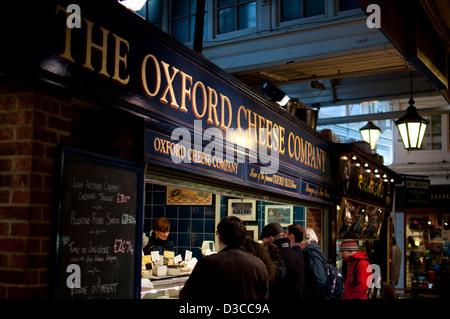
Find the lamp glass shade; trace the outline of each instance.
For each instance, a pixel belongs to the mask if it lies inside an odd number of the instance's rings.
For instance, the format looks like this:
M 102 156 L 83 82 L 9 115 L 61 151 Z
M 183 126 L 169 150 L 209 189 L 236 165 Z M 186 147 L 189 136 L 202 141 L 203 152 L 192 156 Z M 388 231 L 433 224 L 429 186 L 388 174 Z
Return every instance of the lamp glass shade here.
M 398 128 L 405 149 L 409 150 L 420 149 L 422 144 L 428 122 L 420 116 L 417 112 L 416 108 L 412 105 L 410 105 L 407 110 L 407 112 L 405 115 L 395 122 Z
M 371 149 L 373 150 L 375 149 L 380 135 L 381 129 L 371 122 L 368 122 L 365 126 L 360 129 L 361 137 L 362 135 L 363 140 L 370 144 Z

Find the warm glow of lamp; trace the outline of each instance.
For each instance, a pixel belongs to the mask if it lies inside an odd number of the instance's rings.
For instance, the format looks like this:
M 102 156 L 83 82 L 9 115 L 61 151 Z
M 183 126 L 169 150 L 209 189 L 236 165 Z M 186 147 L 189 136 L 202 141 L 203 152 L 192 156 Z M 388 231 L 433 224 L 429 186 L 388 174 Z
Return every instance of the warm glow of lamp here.
M 396 121 L 395 122 L 398 128 L 402 141 L 404 145 L 405 149 L 410 150 L 420 149 L 422 144 L 428 122 L 418 114 L 416 107 L 414 105 L 414 100 L 412 96 L 412 71 L 410 75 L 411 79 L 411 96 L 409 102 L 409 106 L 406 111 L 406 114 Z
M 371 149 L 374 150 L 376 147 L 381 130 L 380 128 L 371 122 L 368 122 L 364 127 L 360 128 L 360 132 L 363 139 L 365 141 L 370 144 Z
M 405 115 L 395 122 L 398 128 L 402 141 L 404 145 L 405 149 L 409 150 L 420 149 L 422 144 L 426 129 L 427 125 L 427 121 L 420 116 L 417 112 L 417 110 L 411 102 L 409 106 Z

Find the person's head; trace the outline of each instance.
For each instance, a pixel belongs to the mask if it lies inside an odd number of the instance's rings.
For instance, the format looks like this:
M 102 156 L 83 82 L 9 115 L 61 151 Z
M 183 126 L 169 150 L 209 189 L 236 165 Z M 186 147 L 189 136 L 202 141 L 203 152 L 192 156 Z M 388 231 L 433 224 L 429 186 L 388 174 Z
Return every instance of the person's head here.
M 285 234 L 280 224 L 276 222 L 272 222 L 272 223 L 267 224 L 263 229 L 260 235 L 260 239 L 264 242 L 272 242 L 276 240 L 277 239 L 285 237 Z
M 303 239 L 300 243 L 300 245 L 302 249 L 306 247 L 312 243 L 313 242 L 319 243 L 318 242 L 318 238 L 315 232 L 312 228 L 308 227 L 306 227 L 304 233 Z
M 304 237 L 305 227 L 301 225 L 297 224 L 292 224 L 294 225 L 289 225 L 286 229 L 286 236 L 290 241 L 290 245 L 293 246 L 302 242 Z
M 247 236 L 244 242 L 244 249 L 248 252 L 259 258 L 263 261 L 266 266 L 269 276 L 269 281 L 271 282 L 275 279 L 276 271 L 276 267 L 274 263 L 271 259 L 271 257 L 269 253 L 269 250 L 264 248 L 263 244 L 261 244 L 257 242 L 252 238 L 248 236 Z
M 358 252 L 359 248 L 358 244 L 355 240 L 347 239 L 349 240 L 344 240 L 340 245 L 340 251 L 343 259 L 345 259 L 349 257 L 355 253 Z
M 169 233 L 170 229 L 170 225 L 169 221 L 166 218 L 163 217 L 156 219 L 153 224 L 153 230 L 157 239 L 166 240 L 167 240 Z
M 233 216 L 228 216 L 222 218 L 217 226 L 217 232 L 219 244 L 221 246 L 225 245 L 229 247 L 238 247 L 243 246 L 246 236 L 246 228 L 242 220 L 237 217 Z

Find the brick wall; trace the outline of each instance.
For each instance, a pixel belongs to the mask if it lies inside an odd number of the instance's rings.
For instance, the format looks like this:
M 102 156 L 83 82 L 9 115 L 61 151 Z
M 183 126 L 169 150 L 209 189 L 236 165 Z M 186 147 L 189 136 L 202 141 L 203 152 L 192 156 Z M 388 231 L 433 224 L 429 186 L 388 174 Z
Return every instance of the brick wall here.
M 90 109 L 85 107 L 76 107 L 73 111 L 72 122 L 71 141 L 71 145 L 77 148 L 92 152 L 119 158 L 137 163 L 143 163 L 144 153 L 144 120 L 138 117 L 111 107 Z
M 0 298 L 46 298 L 49 293 L 50 258 L 52 251 L 52 196 L 55 147 L 59 144 L 68 142 L 70 134 L 72 107 L 68 99 L 42 88 L 16 80 L 1 80 L 0 85 Z
M 317 208 L 308 208 L 307 211 L 307 227 L 308 227 L 312 228 L 315 232 L 319 240 L 319 245 L 321 248 L 322 242 L 322 210 Z

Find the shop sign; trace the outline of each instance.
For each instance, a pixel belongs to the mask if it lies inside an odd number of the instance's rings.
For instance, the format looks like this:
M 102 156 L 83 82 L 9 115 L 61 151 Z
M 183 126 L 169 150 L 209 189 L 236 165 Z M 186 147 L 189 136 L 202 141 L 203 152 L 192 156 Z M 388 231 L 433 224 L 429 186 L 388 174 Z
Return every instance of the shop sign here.
M 432 207 L 439 208 L 449 208 L 450 206 L 450 185 L 430 185 L 430 197 L 431 201 L 430 203 Z
M 160 161 L 166 164 L 181 166 L 189 169 L 190 170 L 196 170 L 201 172 L 212 173 L 223 178 L 230 179 L 242 182 L 244 177 L 243 174 L 243 163 L 238 163 L 228 162 L 223 154 L 221 156 L 208 154 L 194 149 L 189 149 L 172 141 L 171 137 L 152 130 L 147 129 L 145 133 L 145 150 L 146 152 L 145 157 L 154 161 Z M 189 159 L 191 163 L 187 164 L 181 162 L 175 165 L 172 159 L 176 156 Z
M 143 168 L 122 160 L 64 147 L 60 152 L 59 176 L 55 179 L 59 184 L 56 200 L 58 210 L 55 216 L 55 250 L 54 297 L 62 299 L 130 299 L 140 297 L 141 272 L 135 270 L 141 268 L 143 201 L 143 189 L 144 177 Z
M 430 204 L 430 180 L 422 179 L 416 179 L 406 178 L 404 181 L 404 198 L 406 207 L 424 207 Z
M 302 183 L 301 194 L 305 196 L 310 198 L 317 199 L 330 200 L 331 198 L 330 191 L 329 193 L 328 189 L 322 186 L 303 179 Z
M 297 194 L 299 193 L 300 183 L 299 178 L 295 178 L 279 172 L 272 174 L 266 174 L 261 171 L 261 167 L 254 165 L 248 165 L 247 180 L 252 183 L 256 184 L 261 185 L 267 188 L 270 188 L 276 191 L 280 191 Z
M 338 192 L 343 195 L 362 200 L 367 200 L 383 206 L 388 206 L 392 205 L 394 185 L 393 177 L 384 172 L 381 165 L 376 165 L 357 157 L 355 154 L 350 153 L 346 154 L 341 154 L 340 158 L 338 174 Z
M 27 72 L 71 91 L 74 97 L 101 105 L 120 107 L 145 118 L 147 122 L 147 129 L 145 133 L 145 160 L 149 162 L 157 161 L 178 169 L 206 173 L 213 177 L 226 176 L 231 179 L 255 181 L 251 174 L 251 165 L 258 167 L 266 178 L 264 185 L 268 186 L 269 180 L 281 190 L 300 192 L 300 178 L 304 176 L 319 183 L 331 184 L 330 157 L 331 142 L 274 103 L 269 101 L 230 75 L 116 2 L 79 0 L 75 1 L 54 0 L 43 3 L 32 3 L 26 18 L 21 15 L 12 19 L 9 28 L 18 30 L 18 37 L 8 37 L 5 42 L 11 42 L 8 58 L 0 61 L 0 72 Z M 14 54 L 14 50 L 30 51 L 28 42 L 33 44 L 33 50 L 25 61 L 20 54 Z M 204 136 L 209 132 L 215 136 L 213 145 Z M 293 176 L 297 178 L 283 180 L 285 184 L 279 186 L 281 176 Z M 76 14 L 71 9 L 74 4 L 78 8 Z M 227 156 L 230 149 L 237 155 Z M 23 10 L 10 10 L 12 15 Z M 200 142 L 195 138 L 200 135 Z
M 59 0 L 33 6 L 34 13 L 30 19 L 18 19 L 28 38 L 36 37 L 39 32 L 43 41 L 34 48 L 36 58 L 30 57 L 28 62 L 37 68 L 36 72 L 42 77 L 72 90 L 74 94 L 107 105 L 113 105 L 124 108 L 149 119 L 156 129 L 163 127 L 172 131 L 178 128 L 186 128 L 193 134 L 195 121 L 200 121 L 203 131 L 214 128 L 223 134 L 224 150 L 226 142 L 239 143 L 236 138 L 246 139 L 243 145 L 248 149 L 249 143 L 268 154 L 276 155 L 285 172 L 305 173 L 321 180 L 330 180 L 330 143 L 277 105 L 268 101 L 207 60 L 201 57 L 119 4 L 105 1 L 67 1 Z M 76 23 L 72 23 L 74 12 L 68 8 L 74 3 L 79 8 Z M 20 60 L 19 67 L 26 67 L 26 63 Z M 151 140 L 146 145 L 153 148 Z M 229 130 L 237 133 L 229 136 Z M 31 18 L 39 19 L 41 25 Z M 170 140 L 179 145 L 179 140 Z

